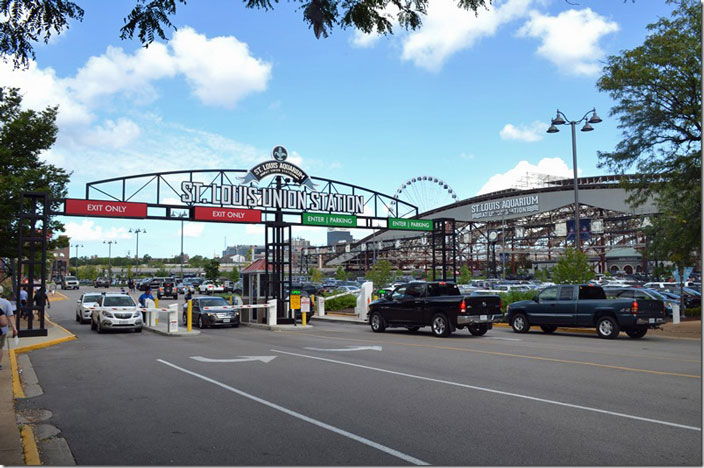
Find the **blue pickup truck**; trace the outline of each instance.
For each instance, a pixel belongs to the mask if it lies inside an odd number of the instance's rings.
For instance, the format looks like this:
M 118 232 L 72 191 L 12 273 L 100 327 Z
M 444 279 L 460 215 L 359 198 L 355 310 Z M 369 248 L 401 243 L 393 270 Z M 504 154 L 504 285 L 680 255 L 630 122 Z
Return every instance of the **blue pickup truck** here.
M 622 329 L 630 338 L 642 338 L 650 328 L 656 328 L 665 322 L 665 309 L 663 301 L 627 298 L 628 299 L 607 299 L 604 291 L 600 286 L 584 285 L 559 285 L 545 288 L 531 300 L 520 301 L 510 304 L 507 308 L 506 319 L 516 333 L 527 333 L 531 326 L 538 326 L 546 333 L 552 333 L 559 327 L 576 327 L 595 328 L 600 338 L 615 339 Z

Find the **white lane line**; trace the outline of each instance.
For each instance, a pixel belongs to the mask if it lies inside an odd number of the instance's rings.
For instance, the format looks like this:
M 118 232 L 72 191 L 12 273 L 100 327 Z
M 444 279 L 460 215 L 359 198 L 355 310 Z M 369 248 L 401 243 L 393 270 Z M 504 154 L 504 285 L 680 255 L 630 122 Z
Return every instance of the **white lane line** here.
M 342 348 L 332 349 L 321 348 L 305 347 L 304 349 L 316 351 L 338 352 L 355 351 L 365 350 L 382 351 L 383 348 L 380 346 L 347 346 L 346 348 Z
M 524 399 L 582 410 L 615 416 L 630 419 L 642 421 L 700 432 L 703 430 L 699 427 L 684 425 L 665 421 L 609 411 L 597 408 L 589 407 L 524 395 L 471 385 L 437 379 L 368 366 L 325 358 L 271 349 L 272 352 L 341 364 L 400 376 L 439 383 L 481 391 Z
M 401 459 L 409 463 L 416 465 L 428 465 L 430 464 L 421 460 L 365 438 L 330 425 L 268 401 L 242 391 L 210 378 L 158 358 L 157 361 L 176 369 L 221 387 L 234 393 L 299 419 L 356 441 Z
M 496 340 L 515 341 L 522 341 L 521 339 L 515 338 L 494 337 L 485 337 L 482 339 Z
M 260 361 L 264 363 L 268 363 L 277 357 L 275 356 L 240 356 L 240 358 L 226 359 L 220 359 L 208 358 L 200 356 L 191 356 L 190 358 L 194 360 L 202 362 L 215 363 L 234 363 L 245 362 Z

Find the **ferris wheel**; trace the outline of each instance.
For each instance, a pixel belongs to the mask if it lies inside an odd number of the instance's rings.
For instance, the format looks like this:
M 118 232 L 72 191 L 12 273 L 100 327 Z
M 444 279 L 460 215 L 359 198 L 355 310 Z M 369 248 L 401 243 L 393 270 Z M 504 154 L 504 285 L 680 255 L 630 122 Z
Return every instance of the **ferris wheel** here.
M 445 182 L 437 177 L 427 176 L 419 176 L 407 180 L 399 187 L 394 195 L 394 199 L 405 201 L 414 205 L 418 208 L 418 212 L 422 213 L 457 201 L 457 196 L 453 189 Z

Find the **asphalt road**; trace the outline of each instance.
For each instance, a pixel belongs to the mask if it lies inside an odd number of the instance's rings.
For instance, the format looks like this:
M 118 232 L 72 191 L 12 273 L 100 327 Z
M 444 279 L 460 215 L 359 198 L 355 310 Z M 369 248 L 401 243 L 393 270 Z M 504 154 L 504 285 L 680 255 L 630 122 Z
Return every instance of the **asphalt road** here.
M 410 465 L 702 465 L 702 341 L 648 336 L 640 341 L 621 337 L 613 342 L 582 334 L 515 334 L 507 328 L 495 328 L 482 337 L 473 337 L 464 329 L 443 340 L 433 337 L 427 328 L 415 334 L 399 329 L 376 335 L 367 326 L 314 322 L 312 330 L 273 332 L 254 328 L 206 329 L 197 337 L 177 338 L 145 333 L 112 333 L 100 335 L 74 321 L 76 300 L 80 292 L 66 292 L 70 299 L 52 304 L 52 319 L 77 335 L 79 339 L 29 354 L 45 395 L 18 402 L 20 408 L 47 408 L 53 412 L 51 423 L 62 431 L 79 465 Z

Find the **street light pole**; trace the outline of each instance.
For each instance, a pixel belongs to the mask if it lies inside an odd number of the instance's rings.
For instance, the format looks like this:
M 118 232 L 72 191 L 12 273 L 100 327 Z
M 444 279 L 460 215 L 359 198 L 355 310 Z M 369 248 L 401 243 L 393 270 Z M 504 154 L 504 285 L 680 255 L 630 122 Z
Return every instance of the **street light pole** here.
M 137 234 L 136 235 L 136 252 L 135 259 L 138 263 L 139 261 L 139 234 L 142 233 L 146 233 L 146 230 L 141 228 L 135 228 L 137 229 L 130 228 L 128 232 Z
M 108 241 L 103 241 L 104 244 L 108 244 L 109 248 L 109 256 L 108 271 L 109 283 L 112 284 L 111 260 L 111 248 L 112 244 L 117 244 L 117 242 L 112 240 Z
M 574 200 L 575 246 L 577 250 L 581 250 L 581 237 L 579 207 L 578 176 L 577 160 L 576 137 L 576 125 L 584 121 L 585 125 L 580 130 L 584 132 L 593 131 L 593 127 L 589 124 L 596 124 L 602 121 L 597 114 L 595 108 L 589 111 L 580 119 L 576 121 L 571 121 L 558 109 L 555 117 L 551 122 L 551 126 L 548 128 L 547 133 L 555 133 L 560 132 L 556 125 L 565 125 L 569 124 L 571 127 L 572 145 L 573 161 L 573 178 Z M 591 113 L 591 117 L 587 120 L 587 118 Z

